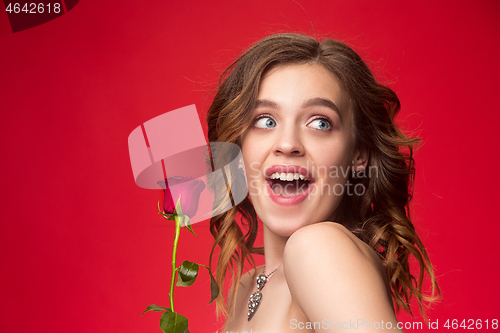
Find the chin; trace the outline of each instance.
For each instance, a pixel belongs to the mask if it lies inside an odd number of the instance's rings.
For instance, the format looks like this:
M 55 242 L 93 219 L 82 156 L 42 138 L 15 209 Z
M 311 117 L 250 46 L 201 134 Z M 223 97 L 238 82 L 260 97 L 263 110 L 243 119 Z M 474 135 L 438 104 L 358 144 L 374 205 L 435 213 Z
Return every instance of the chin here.
M 317 222 L 311 222 L 311 219 L 306 217 L 301 218 L 296 216 L 292 218 L 288 218 L 282 215 L 278 217 L 269 216 L 268 218 L 261 219 L 262 223 L 273 233 L 278 236 L 283 237 L 289 237 L 296 231 L 308 225 L 312 224 Z
M 296 226 L 289 226 L 291 225 L 283 226 L 272 226 L 266 225 L 271 232 L 276 235 L 280 237 L 284 237 L 288 238 L 289 237 L 295 232 L 301 228 L 306 225 Z
M 274 234 L 281 237 L 289 237 L 298 230 L 306 226 L 317 223 L 331 220 L 342 198 L 335 196 L 324 198 L 311 197 L 296 205 L 279 205 L 269 200 L 264 201 L 262 196 L 252 198 L 252 202 L 259 218 L 265 227 Z

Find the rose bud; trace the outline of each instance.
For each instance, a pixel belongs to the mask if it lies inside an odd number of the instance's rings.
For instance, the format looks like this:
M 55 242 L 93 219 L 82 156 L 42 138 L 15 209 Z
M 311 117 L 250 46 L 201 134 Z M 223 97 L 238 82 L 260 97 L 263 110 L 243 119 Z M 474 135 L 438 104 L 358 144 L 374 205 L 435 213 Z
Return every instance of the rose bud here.
M 164 191 L 164 201 L 163 208 L 165 214 L 173 214 L 175 210 L 175 205 L 177 202 L 180 195 L 181 198 L 180 202 L 183 215 L 184 214 L 191 218 L 196 214 L 198 207 L 199 199 L 201 192 L 205 189 L 205 185 L 203 181 L 189 177 L 182 177 L 177 176 L 173 177 L 169 177 L 163 181 L 157 181 Z

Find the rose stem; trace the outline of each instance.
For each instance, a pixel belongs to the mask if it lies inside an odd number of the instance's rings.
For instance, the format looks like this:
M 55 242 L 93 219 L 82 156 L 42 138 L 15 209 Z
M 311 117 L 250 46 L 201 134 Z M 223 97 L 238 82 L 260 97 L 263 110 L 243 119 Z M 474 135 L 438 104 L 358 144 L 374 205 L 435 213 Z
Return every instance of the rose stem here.
M 174 307 L 174 299 L 173 301 L 174 289 L 175 277 L 177 269 L 176 268 L 176 255 L 179 237 L 180 233 L 181 223 L 180 218 L 175 218 L 175 235 L 173 248 L 172 261 L 172 272 L 170 289 L 169 296 L 170 301 L 170 305 L 172 312 L 175 312 Z

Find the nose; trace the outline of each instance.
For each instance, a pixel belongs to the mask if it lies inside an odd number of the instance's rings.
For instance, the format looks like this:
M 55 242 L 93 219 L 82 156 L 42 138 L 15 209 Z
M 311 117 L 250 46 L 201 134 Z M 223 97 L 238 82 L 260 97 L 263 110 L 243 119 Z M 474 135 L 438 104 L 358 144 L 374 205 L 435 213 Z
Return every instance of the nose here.
M 286 128 L 279 132 L 278 136 L 273 149 L 275 155 L 281 155 L 300 156 L 304 155 L 305 151 L 299 132 L 296 128 L 291 126 L 291 127 Z

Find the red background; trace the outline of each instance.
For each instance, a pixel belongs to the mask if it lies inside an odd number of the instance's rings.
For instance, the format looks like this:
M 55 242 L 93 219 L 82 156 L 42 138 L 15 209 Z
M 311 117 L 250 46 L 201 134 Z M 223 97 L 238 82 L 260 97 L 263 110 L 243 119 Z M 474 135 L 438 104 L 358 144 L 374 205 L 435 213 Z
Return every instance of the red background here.
M 159 332 L 157 312 L 139 316 L 148 304 L 168 305 L 169 264 L 173 232 L 155 212 L 160 193 L 136 187 L 128 158 L 127 137 L 134 128 L 159 114 L 194 103 L 198 109 L 202 123 L 209 104 L 209 90 L 215 86 L 219 74 L 242 49 L 270 33 L 295 31 L 340 37 L 370 59 L 377 75 L 392 84 L 404 105 L 399 119 L 405 128 L 419 134 L 425 142 L 416 155 L 417 173 L 414 206 L 415 223 L 428 249 L 442 288 L 445 300 L 427 313 L 441 327 L 447 319 L 499 319 L 498 256 L 498 149 L 500 53 L 500 3 L 496 1 L 322 1 L 228 1 L 211 4 L 200 1 L 100 1 L 82 0 L 72 11 L 52 21 L 24 32 L 12 33 L 5 12 L 0 13 L 1 211 L 0 242 L 0 332 Z M 176 290 L 176 309 L 190 318 L 191 333 L 217 331 L 213 304 L 209 306 L 208 275 L 204 271 L 193 287 Z M 184 231 L 181 236 L 179 260 L 188 259 L 206 264 L 211 243 L 207 221 L 194 225 L 198 239 Z M 400 321 L 413 320 L 401 313 Z

